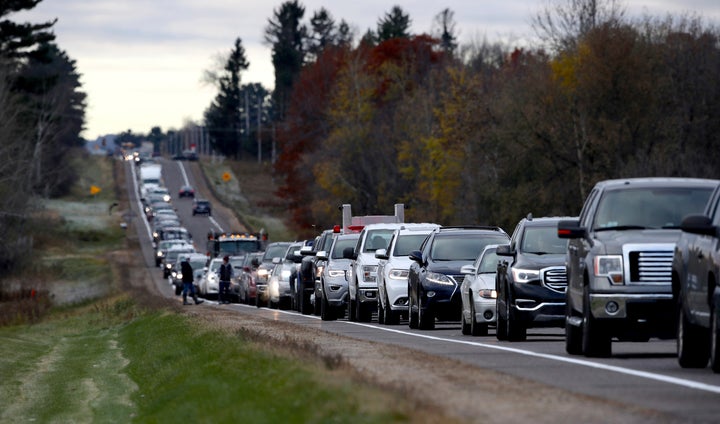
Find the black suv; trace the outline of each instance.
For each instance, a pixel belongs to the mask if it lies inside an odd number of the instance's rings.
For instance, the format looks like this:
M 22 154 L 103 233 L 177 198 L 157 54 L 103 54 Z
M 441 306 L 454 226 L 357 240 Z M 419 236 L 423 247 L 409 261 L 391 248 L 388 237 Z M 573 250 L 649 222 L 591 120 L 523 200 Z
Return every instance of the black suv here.
M 558 222 L 558 236 L 569 239 L 567 258 L 568 281 L 565 336 L 567 353 L 589 356 L 610 356 L 613 337 L 623 341 L 647 341 L 652 337 L 675 338 L 676 306 L 673 302 L 672 285 L 672 266 L 674 250 L 681 232 L 679 228 L 683 217 L 689 214 L 702 212 L 719 180 L 677 178 L 634 178 L 619 180 L 608 180 L 597 183 L 588 196 L 578 220 Z
M 717 284 L 720 273 L 720 186 L 714 192 L 703 214 L 692 214 L 685 217 L 681 225 L 682 234 L 679 238 L 674 252 L 672 274 L 673 297 L 678 309 L 677 353 L 680 366 L 684 368 L 704 368 L 710 359 L 710 366 L 713 372 L 720 373 L 720 307 L 720 289 Z
M 205 199 L 195 199 L 193 202 L 192 212 L 193 216 L 198 214 L 202 214 L 210 216 L 211 214 L 211 205 L 209 201 Z
M 550 217 L 534 218 L 529 214 L 516 225 L 509 244 L 498 246 L 496 253 L 500 258 L 496 275 L 497 303 L 497 339 L 515 341 L 526 339 L 527 328 L 538 327 L 563 327 L 565 318 L 565 293 L 567 286 L 565 259 L 567 241 L 557 237 L 557 224 L 562 219 L 574 219 L 570 217 Z
M 508 235 L 498 227 L 441 227 L 430 234 L 418 250 L 411 252 L 409 256 L 412 261 L 409 271 L 408 280 L 409 310 L 409 328 L 434 329 L 436 319 L 443 321 L 459 321 L 461 314 L 460 287 L 465 276 L 459 271 L 463 265 L 472 264 L 487 245 L 498 244 L 506 244 L 509 240 Z

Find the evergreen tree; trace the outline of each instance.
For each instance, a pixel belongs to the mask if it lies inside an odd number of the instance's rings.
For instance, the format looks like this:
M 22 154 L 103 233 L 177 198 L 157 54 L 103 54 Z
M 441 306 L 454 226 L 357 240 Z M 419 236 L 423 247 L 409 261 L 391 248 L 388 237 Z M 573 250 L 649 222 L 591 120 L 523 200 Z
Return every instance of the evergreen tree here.
M 379 20 L 377 27 L 377 39 L 379 43 L 395 38 L 409 38 L 410 35 L 409 30 L 411 22 L 409 15 L 404 12 L 401 7 L 396 5 L 387 13 L 383 19 Z
M 340 46 L 350 46 L 353 41 L 354 35 L 348 23 L 343 19 L 340 23 L 338 27 L 336 39 L 336 44 Z
M 315 12 L 311 20 L 311 32 L 307 41 L 307 45 L 308 61 L 315 61 L 319 55 L 327 46 L 335 44 L 337 39 L 336 26 L 335 22 L 330 14 L 325 8 L 321 8 L 319 11 Z
M 274 11 L 274 17 L 268 20 L 268 25 L 265 30 L 265 41 L 272 46 L 272 60 L 275 71 L 275 88 L 273 94 L 273 99 L 275 106 L 276 120 L 284 121 L 288 108 L 293 86 L 302 68 L 305 55 L 303 47 L 304 41 L 307 37 L 307 28 L 301 24 L 306 9 L 296 0 L 292 0 L 284 3 Z
M 447 8 L 435 16 L 435 24 L 437 28 L 438 36 L 442 50 L 451 55 L 456 50 L 457 46 L 457 37 L 455 32 L 456 24 L 454 20 L 454 12 Z
M 25 10 L 30 10 L 43 0 L 13 0 L 11 1 L 0 1 L 0 56 L 13 59 L 37 56 L 38 52 L 35 46 L 53 41 L 56 37 L 49 29 L 55 24 L 56 20 L 39 24 L 35 24 L 25 23 L 21 24 L 2 19 L 10 14 Z
M 213 148 L 225 155 L 234 157 L 241 154 L 242 130 L 243 129 L 240 112 L 244 102 L 240 92 L 241 72 L 248 69 L 249 65 L 241 39 L 237 37 L 233 49 L 228 57 L 223 69 L 216 81 L 218 88 L 218 93 L 213 102 L 205 112 L 205 121 Z

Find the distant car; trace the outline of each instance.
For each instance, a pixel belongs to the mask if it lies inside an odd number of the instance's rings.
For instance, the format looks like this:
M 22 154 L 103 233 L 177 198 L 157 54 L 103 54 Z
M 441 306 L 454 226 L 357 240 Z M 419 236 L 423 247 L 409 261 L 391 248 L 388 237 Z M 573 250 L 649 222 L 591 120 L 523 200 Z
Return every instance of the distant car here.
M 565 323 L 567 276 L 565 264 L 567 247 L 567 241 L 558 237 L 557 232 L 558 223 L 562 220 L 572 220 L 574 217 L 534 217 L 529 215 L 519 221 L 514 230 L 510 242 L 497 248 L 496 253 L 501 259 L 496 276 L 497 298 L 497 327 L 496 336 L 498 340 L 517 341 L 527 340 L 527 328 L 556 327 L 564 327 Z
M 188 249 L 192 249 L 194 247 L 187 240 L 179 239 L 172 240 L 163 240 L 158 242 L 157 244 L 155 256 L 155 265 L 160 266 L 163 262 L 168 250 L 173 246 L 181 246 Z
M 185 185 L 180 188 L 178 193 L 178 197 L 181 198 L 187 197 L 194 198 L 195 194 L 193 186 Z
M 291 276 L 296 275 L 298 265 L 302 259 L 300 253 L 303 243 L 300 242 L 289 245 L 283 257 L 273 259 L 275 266 L 271 274 L 267 284 L 267 293 L 269 306 L 284 309 L 289 309 L 292 305 L 293 293 L 290 286 L 290 282 Z
M 255 304 L 257 293 L 256 278 L 257 280 L 257 270 L 262 258 L 263 252 L 252 252 L 245 256 L 242 266 L 242 271 L 239 280 L 239 290 L 240 302 L 246 304 Z
M 290 242 L 275 242 L 268 244 L 259 265 L 255 282 L 257 290 L 256 302 L 256 306 L 259 307 L 266 305 L 268 301 L 267 285 L 271 274 L 275 266 L 273 262 L 273 258 L 284 258 L 287 253 L 288 249 L 292 243 Z
M 240 302 L 240 280 L 242 273 L 243 269 L 243 265 L 246 255 L 242 254 L 244 255 L 230 256 L 228 260 L 233 268 L 234 276 L 231 280 L 229 290 L 231 300 L 235 302 Z
M 319 306 L 321 319 L 324 321 L 333 320 L 343 316 L 348 303 L 348 275 L 351 265 L 351 260 L 343 258 L 343 253 L 346 248 L 354 248 L 359 238 L 359 233 L 352 233 L 348 234 L 341 234 L 336 236 L 329 251 L 319 251 L 316 256 L 322 264 L 318 286 L 319 297 L 316 293 L 316 305 Z
M 199 199 L 195 198 L 193 202 L 192 212 L 193 216 L 200 214 L 211 216 L 211 205 L 209 201 L 205 199 Z
M 406 224 L 394 231 L 387 249 L 377 249 L 375 255 L 378 260 L 378 323 L 391 325 L 398 324 L 401 316 L 407 317 L 408 304 L 407 279 L 409 268 L 412 262 L 409 258 L 409 254 L 414 250 L 418 250 L 423 242 L 432 231 L 440 226 L 436 224 Z
M 472 265 L 466 265 L 461 268 L 461 273 L 465 274 L 460 290 L 462 304 L 461 327 L 462 334 L 476 336 L 486 336 L 488 332 L 488 326 L 496 324 L 496 305 L 497 291 L 495 287 L 496 275 L 498 264 L 498 257 L 496 253 L 497 245 L 488 245 Z
M 220 267 L 223 262 L 223 258 L 212 258 L 207 267 L 207 271 L 202 275 L 198 283 L 198 290 L 201 296 L 208 299 L 217 298 L 219 293 L 219 278 L 217 273 Z
M 194 283 L 197 287 L 199 280 L 203 274 L 209 258 L 205 255 L 200 253 L 186 253 L 184 254 L 179 254 L 175 262 L 175 264 L 171 272 L 170 277 L 175 288 L 175 294 L 180 295 L 182 291 L 183 287 L 181 268 L 180 264 L 185 258 L 189 258 L 189 262 L 193 270 L 194 279 Z
M 163 269 L 163 278 L 167 279 L 171 275 L 178 257 L 179 255 L 184 254 L 197 253 L 193 247 L 183 246 L 171 246 L 167 251 L 164 261 L 162 269 Z
M 460 319 L 462 307 L 459 288 L 465 277 L 461 272 L 462 266 L 473 263 L 487 245 L 509 243 L 509 237 L 500 227 L 442 227 L 433 231 L 423 243 L 421 249 L 410 253 L 410 258 L 413 262 L 410 267 L 408 276 L 409 314 L 409 328 L 434 329 L 436 320 L 455 321 Z

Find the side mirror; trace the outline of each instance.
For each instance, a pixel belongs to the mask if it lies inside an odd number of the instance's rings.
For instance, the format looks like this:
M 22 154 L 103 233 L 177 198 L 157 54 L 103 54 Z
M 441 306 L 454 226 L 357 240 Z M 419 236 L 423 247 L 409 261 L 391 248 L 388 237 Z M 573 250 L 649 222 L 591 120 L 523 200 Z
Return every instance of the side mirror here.
M 388 260 L 389 258 L 388 254 L 386 249 L 377 249 L 375 252 L 375 256 L 377 259 L 384 260 Z
M 460 270 L 461 274 L 470 275 L 475 274 L 476 272 L 476 268 L 472 265 L 463 265 Z
M 303 246 L 300 250 L 300 254 L 304 256 L 312 256 L 315 254 L 312 249 L 312 246 Z
M 355 260 L 358 258 L 357 257 L 354 252 L 354 247 L 346 247 L 343 251 L 343 258 L 346 259 Z
M 558 222 L 557 232 L 558 238 L 565 239 L 571 239 L 582 238 L 586 237 L 587 231 L 585 228 L 580 226 L 580 220 L 563 220 Z
M 496 250 L 496 254 L 499 256 L 513 256 L 514 254 L 509 244 L 503 244 L 505 245 L 501 245 L 497 246 Z
M 325 251 L 320 251 L 315 254 L 316 258 L 320 260 L 327 260 L 328 258 L 328 253 Z
M 712 220 L 707 216 L 699 214 L 692 214 L 684 217 L 680 227 L 682 231 L 694 234 L 702 235 L 715 236 L 717 233 L 717 228 L 712 224 Z
M 271 259 L 273 264 L 277 264 L 281 263 L 281 260 L 283 260 L 279 257 L 275 257 Z
M 416 250 L 414 251 L 413 251 L 409 254 L 409 258 L 414 261 L 421 265 L 423 265 L 422 251 Z

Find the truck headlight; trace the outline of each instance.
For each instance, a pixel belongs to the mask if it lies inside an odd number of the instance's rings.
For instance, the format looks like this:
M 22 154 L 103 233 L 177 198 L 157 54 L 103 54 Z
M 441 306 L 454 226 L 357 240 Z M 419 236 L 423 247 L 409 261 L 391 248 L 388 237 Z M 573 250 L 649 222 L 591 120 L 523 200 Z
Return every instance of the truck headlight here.
M 376 282 L 377 265 L 367 265 L 362 267 L 363 275 L 363 280 L 366 282 Z
M 623 284 L 623 260 L 621 255 L 603 255 L 594 257 L 594 275 L 598 277 L 606 277 L 610 280 L 612 284 Z
M 512 268 L 511 270 L 514 282 L 519 283 L 527 283 L 534 280 L 539 280 L 540 274 L 538 270 L 521 269 L 517 268 Z
M 331 277 L 340 277 L 344 276 L 345 272 L 344 270 L 329 269 L 328 272 L 328 276 Z

